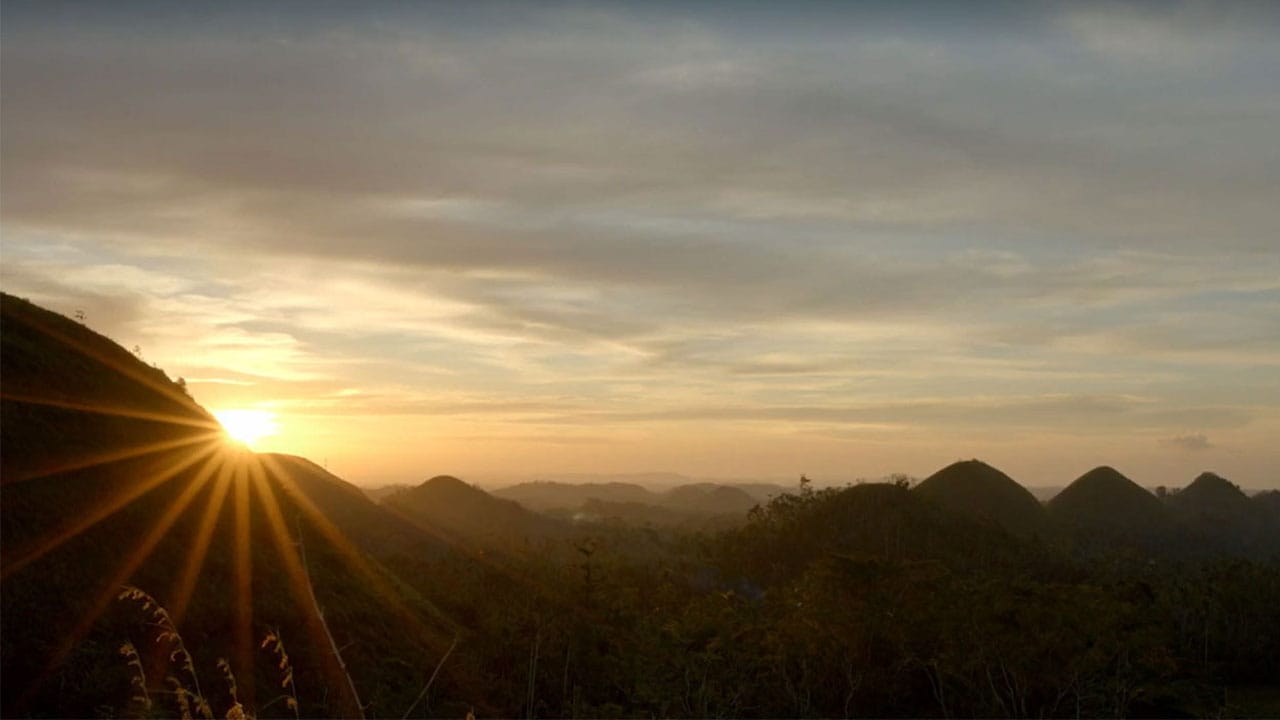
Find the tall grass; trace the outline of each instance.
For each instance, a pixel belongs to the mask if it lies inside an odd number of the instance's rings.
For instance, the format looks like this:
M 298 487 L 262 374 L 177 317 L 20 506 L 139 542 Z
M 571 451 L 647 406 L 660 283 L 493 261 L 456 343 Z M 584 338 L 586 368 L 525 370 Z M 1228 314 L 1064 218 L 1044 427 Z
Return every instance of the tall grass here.
M 193 712 L 205 720 L 212 720 L 213 712 L 201 689 L 193 659 L 169 613 L 154 597 L 137 587 L 125 585 L 117 599 L 136 602 L 158 630 L 156 643 L 169 642 L 171 649 L 168 654 L 169 661 L 177 664 L 190 680 L 194 691 L 174 675 L 166 676 L 166 681 L 174 688 L 171 692 L 178 696 L 178 704 L 184 720 L 194 717 Z M 135 681 L 140 678 L 145 692 L 145 680 L 140 661 L 137 661 Z M 130 659 L 130 665 L 134 665 L 134 659 Z
M 167 610 L 150 594 L 134 586 L 124 586 L 117 599 L 137 603 L 156 631 L 156 643 L 170 643 L 168 657 L 190 681 L 190 687 L 175 674 L 167 675 L 165 679 L 169 689 L 156 690 L 158 694 L 171 696 L 182 720 L 214 720 L 214 710 L 202 692 L 192 656 Z M 279 629 L 267 631 L 258 649 L 270 651 L 276 658 L 276 666 L 280 674 L 279 685 L 285 692 L 263 705 L 258 712 L 282 700 L 297 720 L 301 715 L 293 665 Z M 141 708 L 143 716 L 149 716 L 156 710 L 139 652 L 133 642 L 125 642 L 119 650 L 131 671 L 130 685 L 134 689 L 129 702 Z M 229 661 L 219 657 L 217 666 L 227 687 L 231 702 L 223 716 L 227 720 L 252 720 L 255 712 L 244 706 L 239 697 L 237 680 Z M 423 688 L 405 713 L 406 718 L 427 694 L 444 664 L 459 643 L 457 636 L 440 659 Z M 354 690 L 354 682 L 343 663 L 342 670 Z

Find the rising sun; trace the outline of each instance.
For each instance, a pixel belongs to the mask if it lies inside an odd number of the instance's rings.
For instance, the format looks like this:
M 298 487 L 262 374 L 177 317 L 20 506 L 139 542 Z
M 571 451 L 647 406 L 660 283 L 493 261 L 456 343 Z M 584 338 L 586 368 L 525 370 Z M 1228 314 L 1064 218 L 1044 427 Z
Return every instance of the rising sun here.
M 229 437 L 252 448 L 260 439 L 276 434 L 279 428 L 275 414 L 271 411 L 259 409 L 226 409 L 212 412 L 223 427 Z

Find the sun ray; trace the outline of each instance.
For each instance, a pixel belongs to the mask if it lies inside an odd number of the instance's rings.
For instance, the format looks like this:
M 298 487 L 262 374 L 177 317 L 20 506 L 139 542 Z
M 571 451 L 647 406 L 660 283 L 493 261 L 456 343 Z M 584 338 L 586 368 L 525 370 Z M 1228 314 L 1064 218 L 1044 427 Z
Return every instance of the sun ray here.
M 216 455 L 212 455 L 205 460 L 197 475 L 171 504 L 148 533 L 127 556 L 124 562 L 103 586 L 99 594 L 71 631 L 65 634 L 41 673 L 32 684 L 33 688 L 42 685 L 65 660 L 77 644 L 85 637 L 118 594 L 121 588 L 148 557 L 211 478 L 220 458 Z
M 263 460 L 272 476 L 277 481 L 288 496 L 315 526 L 351 569 L 355 570 L 381 600 L 395 612 L 396 617 L 425 637 L 432 637 L 432 631 L 424 625 L 417 615 L 401 598 L 399 593 L 388 580 L 370 566 L 361 553 L 325 515 L 309 499 L 285 469 L 272 456 L 263 456 Z M 431 605 L 436 617 L 448 625 L 451 630 L 457 630 L 453 621 Z
M 45 406 L 113 416 L 162 422 L 178 425 L 183 425 L 215 431 L 220 429 L 218 423 L 182 415 L 84 403 L 49 397 L 41 397 L 4 392 L 0 392 L 0 399 L 24 404 Z
M 232 477 L 231 468 L 225 455 L 220 455 L 221 462 L 217 470 L 217 476 L 213 490 L 197 528 L 195 536 L 182 567 L 182 573 L 176 583 L 168 609 L 175 624 L 180 624 L 192 598 L 210 546 L 218 520 L 224 509 L 231 486 Z
M 261 458 L 277 477 L 282 487 L 292 488 L 286 491 L 289 496 L 301 499 L 299 505 L 313 518 L 319 518 L 322 531 L 326 523 L 332 529 L 325 533 L 330 541 L 340 543 L 339 549 L 357 569 L 363 569 L 367 580 L 371 579 L 376 587 L 381 587 L 387 602 L 393 605 L 399 612 L 410 616 L 407 621 L 417 624 L 417 614 L 401 601 L 401 594 L 379 578 L 374 569 L 368 567 L 358 549 L 353 546 L 337 528 L 333 527 L 321 510 L 312 504 L 278 460 L 273 455 L 265 455 Z M 460 538 L 443 534 L 438 529 L 428 527 L 407 519 L 414 527 L 465 556 L 472 561 L 483 565 L 516 583 L 532 590 L 545 591 L 541 584 L 527 573 L 520 574 L 494 560 L 492 556 L 484 553 L 470 543 L 463 542 Z M 437 618 L 452 626 L 454 622 L 432 606 Z M 418 627 L 425 627 L 418 623 Z
M 150 531 L 127 556 L 124 562 L 104 585 L 97 597 L 75 626 L 64 636 L 52 655 L 45 669 L 33 683 L 33 688 L 40 686 L 66 658 L 74 647 L 84 638 L 120 591 L 121 587 L 147 558 L 203 488 L 213 473 L 217 456 L 211 455 L 205 462 L 194 479 L 170 505 Z
M 266 518 L 269 532 L 287 575 L 291 592 L 301 617 L 306 618 L 306 626 L 314 647 L 324 648 L 332 644 L 330 636 L 325 627 L 323 618 L 319 616 L 313 587 L 310 581 L 308 569 L 303 566 L 294 542 L 290 536 L 278 502 L 261 462 L 255 462 L 251 469 L 252 486 L 256 491 Z M 360 715 L 360 701 L 350 683 L 350 679 L 337 653 L 326 653 L 324 667 L 331 685 L 348 686 L 349 701 L 353 704 L 342 714 L 353 717 Z
M 108 517 L 114 514 L 141 496 L 171 479 L 219 449 L 220 445 L 211 443 L 201 451 L 187 454 L 128 486 L 119 490 L 116 494 L 85 514 L 65 521 L 42 540 L 36 542 L 33 547 L 18 551 L 5 553 L 7 561 L 0 570 L 0 579 L 4 579 Z
M 211 432 L 172 440 L 155 442 L 102 453 L 52 466 L 32 470 L 13 477 L 5 477 L 3 484 L 25 482 L 61 473 L 81 470 L 114 463 L 202 443 L 216 443 L 221 441 L 221 433 Z
M 253 635 L 253 599 L 251 514 L 249 488 L 248 462 L 245 453 L 233 459 L 234 545 L 234 616 L 233 637 L 234 671 L 242 678 L 252 678 L 256 645 Z M 253 707 L 253 682 L 242 684 L 241 700 L 247 707 Z

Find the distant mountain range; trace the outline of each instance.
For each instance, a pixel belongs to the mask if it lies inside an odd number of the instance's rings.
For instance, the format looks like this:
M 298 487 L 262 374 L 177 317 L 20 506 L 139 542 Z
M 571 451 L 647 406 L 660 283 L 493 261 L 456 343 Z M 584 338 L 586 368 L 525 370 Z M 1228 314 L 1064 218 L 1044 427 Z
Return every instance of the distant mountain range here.
M 527 539 L 531 540 L 568 537 L 572 529 L 564 523 L 532 511 L 513 501 L 493 496 L 452 476 L 436 476 L 416 487 L 402 489 L 385 497 L 381 505 L 448 541 L 455 543 L 465 543 L 481 548 L 507 547 Z

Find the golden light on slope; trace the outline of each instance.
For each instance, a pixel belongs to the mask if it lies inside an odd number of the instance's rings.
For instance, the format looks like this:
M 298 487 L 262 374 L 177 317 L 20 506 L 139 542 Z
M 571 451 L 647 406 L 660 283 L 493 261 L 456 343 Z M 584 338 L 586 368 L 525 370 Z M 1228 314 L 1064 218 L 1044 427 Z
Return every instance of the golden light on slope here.
M 53 610 L 64 615 L 54 642 L 29 659 L 39 670 L 17 698 L 16 708 L 27 707 L 67 666 L 68 659 L 139 574 L 148 579 L 150 603 L 164 601 L 175 629 L 199 600 L 203 616 L 222 617 L 229 631 L 223 647 L 237 676 L 253 678 L 261 621 L 254 613 L 263 586 L 291 594 L 312 648 L 333 648 L 319 657 L 320 671 L 338 715 L 362 717 L 364 708 L 322 615 L 320 591 L 312 584 L 306 552 L 323 556 L 329 572 L 349 572 L 349 580 L 367 587 L 382 612 L 389 612 L 418 640 L 433 638 L 438 632 L 403 595 L 387 570 L 375 565 L 309 495 L 339 482 L 303 460 L 256 454 L 245 447 L 280 431 L 276 414 L 266 409 L 230 409 L 213 413 L 221 426 L 206 418 L 187 396 L 170 383 L 136 367 L 136 361 L 101 352 L 77 339 L 37 326 L 37 332 L 137 384 L 141 407 L 58 396 L 16 393 L 6 386 L 0 398 L 17 406 L 46 406 L 90 416 L 127 419 L 119 434 L 71 436 L 62 451 L 20 466 L 0 480 L 4 485 L 48 481 L 25 486 L 39 500 L 42 490 L 68 485 L 70 500 L 41 528 L 6 546 L 0 558 L 0 580 L 19 588 L 40 582 L 50 566 L 39 564 L 55 553 L 66 553 L 54 565 L 86 551 L 85 533 L 95 542 L 112 533 L 112 550 L 101 576 L 74 580 L 84 601 Z M 240 700 L 252 708 L 254 682 L 240 685 Z M 157 674 L 174 659 L 167 650 L 155 656 Z M 433 608 L 431 618 L 457 630 L 448 619 Z M 282 584 L 269 572 L 272 567 L 283 570 Z M 169 402 L 150 399 L 147 390 Z M 103 524 L 121 523 L 108 532 Z
M 261 439 L 275 435 L 280 430 L 275 414 L 271 411 L 260 409 L 227 409 L 212 412 L 231 438 L 251 448 Z

